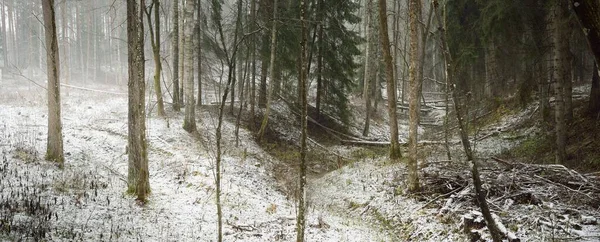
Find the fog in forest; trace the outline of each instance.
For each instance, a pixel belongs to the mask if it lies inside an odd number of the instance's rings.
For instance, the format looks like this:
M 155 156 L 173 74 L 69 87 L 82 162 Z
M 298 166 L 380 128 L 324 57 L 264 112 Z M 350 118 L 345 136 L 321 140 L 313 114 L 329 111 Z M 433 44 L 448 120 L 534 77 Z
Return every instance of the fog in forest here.
M 75 0 L 0 0 L 0 241 L 468 241 L 596 241 L 600 240 L 600 24 L 600 2 L 596 0 L 543 1 L 465 0 Z

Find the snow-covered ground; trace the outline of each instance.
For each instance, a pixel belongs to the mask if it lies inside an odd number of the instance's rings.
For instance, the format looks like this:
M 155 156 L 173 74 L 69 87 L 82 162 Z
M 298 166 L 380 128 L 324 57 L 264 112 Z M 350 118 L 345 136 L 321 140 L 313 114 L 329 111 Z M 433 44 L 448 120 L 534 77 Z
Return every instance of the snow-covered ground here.
M 216 239 L 216 222 L 215 189 L 213 172 L 215 115 L 200 109 L 198 120 L 202 140 L 197 140 L 182 129 L 182 114 L 169 113 L 169 119 L 165 120 L 151 115 L 147 123 L 149 150 L 150 182 L 152 193 L 146 206 L 139 207 L 132 197 L 125 194 L 127 167 L 126 143 L 127 125 L 127 96 L 74 89 L 63 89 L 62 105 L 64 143 L 66 158 L 64 171 L 43 160 L 47 127 L 45 90 L 31 86 L 24 80 L 4 80 L 0 109 L 0 144 L 5 157 L 2 182 L 2 195 L 8 197 L 16 188 L 15 181 L 27 180 L 18 187 L 40 188 L 53 215 L 48 222 L 50 228 L 46 236 L 52 240 L 175 241 L 210 241 Z M 295 239 L 295 204 L 274 187 L 276 183 L 264 167 L 275 160 L 260 148 L 246 129 L 240 131 L 240 147 L 234 147 L 233 124 L 226 121 L 223 128 L 225 147 L 222 181 L 225 241 L 291 241 Z M 309 210 L 307 241 L 391 241 L 376 226 L 366 223 L 359 218 L 315 207 Z M 36 161 L 24 162 L 15 149 L 21 146 L 32 153 Z M 95 85 L 88 88 L 119 93 L 127 92 L 123 87 Z M 4 237 L 10 240 L 21 237 L 14 232 Z M 24 198 L 11 196 L 11 201 Z
M 126 88 L 102 85 L 84 86 L 97 91 L 63 88 L 63 130 L 66 159 L 64 171 L 43 160 L 46 142 L 47 117 L 45 91 L 24 80 L 4 79 L 0 93 L 0 176 L 0 220 L 10 222 L 11 233 L 0 223 L 0 240 L 17 240 L 26 236 L 37 239 L 35 231 L 42 231 L 50 241 L 214 241 L 216 237 L 216 217 L 214 171 L 216 114 L 208 108 L 198 110 L 199 140 L 182 129 L 183 115 L 168 108 L 168 119 L 158 118 L 153 111 L 147 121 L 151 194 L 147 206 L 139 206 L 131 196 L 126 195 L 127 157 L 127 107 Z M 390 163 L 384 156 L 373 154 L 358 156 L 352 153 L 368 152 L 359 147 L 329 146 L 329 150 L 350 158 L 340 169 L 310 177 L 307 192 L 308 200 L 307 241 L 464 241 L 469 239 L 460 226 L 460 213 L 478 210 L 469 200 L 454 204 L 451 212 L 442 215 L 439 208 L 448 199 L 404 194 L 405 167 L 403 163 Z M 249 130 L 240 128 L 240 145 L 235 147 L 234 124 L 228 117 L 223 126 L 224 147 L 222 196 L 225 241 L 295 241 L 295 204 L 288 194 L 284 194 L 273 171 L 282 162 L 258 145 Z M 295 122 L 285 105 L 275 102 L 274 109 L 281 114 L 270 121 L 274 129 L 283 134 L 282 140 L 295 144 L 299 135 L 282 117 L 288 117 L 288 122 Z M 497 153 L 515 143 L 499 134 L 478 142 L 476 147 L 480 156 Z M 430 182 L 440 167 L 432 169 L 441 159 L 443 152 L 437 148 L 423 148 L 423 161 L 433 164 L 423 169 L 424 183 Z M 523 239 L 535 241 L 547 240 L 553 231 L 531 232 L 539 224 L 516 227 L 506 224 Z M 370 136 L 387 139 L 386 114 L 373 122 Z M 542 207 L 507 206 L 526 216 L 528 212 L 540 216 L 551 213 Z M 503 120 L 495 128 L 506 129 L 534 110 L 529 110 Z M 597 213 L 582 212 L 577 219 L 598 219 Z M 349 129 L 354 133 L 361 133 L 359 116 Z M 584 235 L 597 235 L 599 231 L 587 226 Z M 461 147 L 456 144 L 452 146 L 453 154 L 459 157 Z M 514 222 L 509 210 L 501 218 Z M 405 138 L 407 127 L 402 123 L 401 136 Z M 310 143 L 313 151 L 320 148 Z M 449 191 L 457 188 L 447 184 Z M 460 175 L 468 178 L 468 171 Z

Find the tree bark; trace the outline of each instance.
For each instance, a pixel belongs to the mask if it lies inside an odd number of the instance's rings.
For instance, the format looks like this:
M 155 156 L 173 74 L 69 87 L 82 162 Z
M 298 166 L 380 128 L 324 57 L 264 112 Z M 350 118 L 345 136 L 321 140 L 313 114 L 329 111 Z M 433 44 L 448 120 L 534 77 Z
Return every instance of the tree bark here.
M 7 45 L 7 39 L 9 35 L 7 31 L 6 20 L 5 22 L 6 16 L 5 10 L 6 4 L 6 0 L 3 0 L 3 3 L 1 8 L 0 9 L 0 19 L 2 19 L 1 23 L 0 24 L 0 33 L 3 34 L 2 42 L 1 44 L 3 52 L 4 65 L 7 66 L 9 62 L 8 56 Z
M 600 113 L 600 79 L 599 75 L 600 73 L 598 69 L 598 65 L 594 64 L 593 74 L 592 81 L 590 96 L 589 102 L 588 111 L 591 117 L 596 118 Z
M 372 82 L 376 82 L 372 78 L 372 70 L 373 55 L 373 49 L 372 45 L 375 34 L 371 32 L 373 28 L 373 18 L 374 14 L 373 7 L 373 0 L 368 0 L 366 8 L 366 38 L 365 57 L 363 89 L 363 97 L 365 101 L 365 107 L 366 111 L 365 118 L 365 122 L 363 132 L 363 136 L 368 136 L 370 128 L 370 122 L 372 110 L 372 104 L 373 90 L 371 90 Z
M 11 39 L 11 47 L 12 45 L 11 51 L 12 49 L 10 56 L 9 54 L 9 59 L 13 65 L 18 65 L 19 61 L 18 60 L 19 53 L 18 49 L 16 45 L 17 32 L 16 32 L 14 16 L 13 14 L 14 10 L 14 1 L 10 1 L 11 5 L 7 5 L 8 25 L 8 29 L 9 35 L 8 33 L 6 37 Z
M 173 109 L 178 112 L 181 108 L 179 91 L 180 87 L 179 82 L 179 0 L 173 0 L 173 29 L 172 38 L 173 38 L 172 42 L 173 48 L 172 46 L 173 64 L 173 95 L 172 99 L 173 105 Z
M 269 73 L 270 75 L 270 87 L 268 91 L 267 101 L 266 106 L 265 112 L 261 126 L 257 136 L 259 141 L 263 138 L 268 122 L 272 99 L 273 91 L 275 87 L 275 81 L 274 83 L 275 75 L 275 64 L 277 37 L 277 8 L 278 10 L 277 4 L 278 0 L 274 0 L 273 7 L 273 19 L 271 36 L 270 57 Z
M 600 66 L 600 1 L 596 0 L 571 0 L 574 11 L 580 22 L 588 41 L 591 50 L 595 57 L 596 65 Z
M 407 167 L 408 165 L 408 191 L 414 192 L 419 190 L 419 185 L 417 167 L 418 149 L 417 151 L 418 135 L 418 129 L 420 109 L 420 100 L 422 76 L 423 70 L 422 72 L 423 44 L 422 28 L 420 22 L 422 18 L 422 4 L 421 0 L 411 0 L 409 8 L 410 51 L 409 64 L 409 87 L 410 91 L 409 106 L 409 153 Z
M 485 97 L 492 98 L 496 97 L 498 92 L 497 93 L 496 87 L 498 84 L 498 68 L 496 58 L 496 48 L 494 40 L 489 40 L 485 49 L 485 75 L 486 73 L 485 80 L 486 78 L 484 89 Z
M 179 103 L 183 106 L 186 104 L 184 98 L 185 100 L 185 85 L 187 85 L 186 72 L 186 56 L 187 52 L 186 47 L 186 34 L 185 22 L 188 20 L 185 20 L 185 16 L 180 16 L 179 21 L 179 41 L 180 39 L 179 47 L 179 78 L 180 76 L 179 96 L 180 100 Z M 185 0 L 182 0 L 182 7 L 180 14 L 184 14 L 185 8 Z
M 263 35 L 261 55 L 261 73 L 259 89 L 259 97 L 258 106 L 262 108 L 266 107 L 267 97 L 267 76 L 269 57 L 267 53 L 269 49 L 269 35 L 267 31 Z M 261 0 L 261 10 L 263 18 L 263 24 L 266 26 L 269 22 L 269 12 L 268 10 L 271 5 L 271 0 Z
M 256 36 L 252 34 L 251 38 L 251 42 L 250 46 L 252 57 L 251 76 L 252 74 L 251 81 L 251 88 L 250 86 L 251 91 L 249 99 L 250 99 L 250 128 L 253 132 L 255 129 L 255 121 L 256 91 Z M 256 0 L 251 0 L 250 14 L 251 22 L 251 33 L 256 29 Z
M 306 164 L 307 146 L 307 110 L 308 106 L 307 99 L 307 70 L 306 55 L 307 41 L 306 12 L 306 0 L 300 0 L 300 12 L 301 32 L 299 73 L 301 101 L 301 134 L 300 165 L 298 201 L 298 209 L 296 231 L 297 233 L 296 242 L 304 242 L 305 238 L 306 220 L 305 216 L 306 204 L 306 172 L 307 168 Z
M 144 49 L 143 8 L 145 7 L 144 0 L 140 0 L 139 7 L 137 0 L 127 0 L 127 32 L 128 54 L 128 94 L 129 98 L 128 103 L 128 157 L 129 162 L 128 177 L 128 192 L 137 195 L 137 199 L 142 202 L 146 202 L 146 195 L 150 192 L 149 179 L 145 113 L 145 74 Z
M 566 6 L 558 2 L 552 4 L 552 25 L 554 29 L 553 38 L 554 43 L 553 48 L 554 62 L 553 60 L 554 70 L 553 74 L 555 83 L 554 82 L 555 100 L 555 117 L 556 151 L 556 163 L 563 164 L 566 160 L 566 128 L 565 111 L 564 90 L 565 82 L 569 80 L 568 69 L 569 64 L 567 60 L 569 52 L 568 45 L 568 38 L 565 23 L 568 15 L 566 10 Z
M 321 115 L 321 105 L 323 82 L 323 52 L 323 39 L 324 37 L 323 32 L 324 24 L 323 22 L 324 0 L 319 0 L 318 3 L 319 8 L 318 13 L 318 30 L 317 57 L 317 79 L 316 102 L 316 111 L 317 119 L 319 119 Z
M 241 59 L 241 54 L 240 57 L 232 60 L 233 76 L 233 78 L 231 86 L 231 95 L 230 114 L 232 115 L 234 114 L 235 98 L 236 95 L 235 92 L 236 83 L 238 82 L 243 83 L 241 79 L 237 80 L 237 71 L 242 72 L 238 69 L 241 69 L 242 65 L 238 68 L 236 60 Z M 237 4 L 236 23 L 236 31 L 240 31 L 241 31 L 242 23 L 242 0 L 238 0 Z M 240 106 L 239 104 L 240 109 L 242 108 L 242 104 L 240 101 Z M 236 32 L 236 40 L 233 41 L 237 41 L 237 35 L 238 33 Z M 241 89 L 243 88 L 240 88 L 240 93 L 242 93 Z
M 387 92 L 389 120 L 391 139 L 389 155 L 391 160 L 396 160 L 402 157 L 399 143 L 397 118 L 396 97 L 396 91 L 394 78 L 393 63 L 392 57 L 390 51 L 390 45 L 388 32 L 386 0 L 379 0 L 379 14 L 380 36 L 383 53 L 386 69 Z
M 147 12 L 146 13 L 148 23 L 153 56 L 155 66 L 154 81 L 154 90 L 157 97 L 157 112 L 160 117 L 166 116 L 165 112 L 161 86 L 161 77 L 162 65 L 160 55 L 160 20 L 159 16 L 160 0 L 153 0 L 153 7 L 154 25 L 152 25 L 151 17 L 151 13 Z
M 198 86 L 197 103 L 197 107 L 200 107 L 202 104 L 202 94 L 203 90 L 202 85 L 202 31 L 201 27 L 202 15 L 201 0 L 197 0 L 196 8 L 197 12 L 196 27 L 196 34 L 197 62 L 197 70 Z
M 62 169 L 64 162 L 62 129 L 61 112 L 60 89 L 60 68 L 59 66 L 60 62 L 55 19 L 55 11 L 54 0 L 42 0 L 43 16 L 45 32 L 46 53 L 47 59 L 46 59 L 48 83 L 47 87 L 48 109 L 48 126 L 47 149 L 45 157 L 46 160 L 57 162 Z
M 185 21 L 184 28 L 185 29 L 184 34 L 185 52 L 188 52 L 184 56 L 184 60 L 186 84 L 184 85 L 185 97 L 185 115 L 183 125 L 183 129 L 190 133 L 196 132 L 195 108 L 194 91 L 194 42 L 193 38 L 194 36 L 194 20 L 195 0 L 188 0 L 184 9 L 184 16 Z
M 67 15 L 66 13 L 67 9 L 67 5 L 65 0 L 61 4 L 61 9 L 62 21 L 61 25 L 63 38 L 62 45 L 63 54 L 62 56 L 64 65 L 63 65 L 61 69 L 63 74 L 65 83 L 67 84 L 69 83 L 70 75 L 70 67 L 69 44 L 70 40 L 69 39 L 67 25 Z M 69 96 L 68 95 L 68 91 L 65 90 L 65 95 Z

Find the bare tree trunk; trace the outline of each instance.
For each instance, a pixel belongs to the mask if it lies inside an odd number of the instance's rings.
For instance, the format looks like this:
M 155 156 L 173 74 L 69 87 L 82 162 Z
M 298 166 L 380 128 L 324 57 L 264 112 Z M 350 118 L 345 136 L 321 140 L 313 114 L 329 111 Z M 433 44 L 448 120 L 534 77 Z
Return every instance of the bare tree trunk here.
M 419 101 L 422 76 L 422 63 L 421 58 L 423 43 L 422 33 L 420 24 L 422 12 L 422 4 L 421 0 L 411 0 L 409 8 L 410 51 L 409 68 L 409 86 L 410 90 L 409 109 L 409 153 L 407 167 L 408 165 L 408 190 L 412 192 L 419 190 L 419 185 L 417 167 L 417 157 L 418 129 L 420 109 Z
M 151 44 L 153 53 L 153 57 L 155 65 L 154 82 L 154 87 L 155 93 L 157 97 L 157 112 L 160 117 L 166 116 L 165 112 L 161 86 L 161 76 L 162 66 L 160 54 L 160 24 L 159 11 L 160 5 L 159 0 L 153 0 L 154 26 L 152 24 L 151 17 L 151 13 L 147 12 L 146 13 L 149 29 Z
M 573 72 L 569 65 L 565 70 L 564 76 L 563 97 L 565 108 L 565 122 L 566 124 L 570 124 L 573 120 L 573 102 L 572 98 L 573 88 L 573 78 L 572 74 Z M 567 36 L 566 43 L 568 49 L 569 47 L 569 41 Z M 566 62 L 570 63 L 570 61 L 571 57 L 567 57 L 567 58 Z
M 144 0 L 140 0 L 140 5 L 138 6 L 137 0 L 127 0 L 127 31 L 128 53 L 128 71 L 129 75 L 128 88 L 129 101 L 128 118 L 128 158 L 129 162 L 128 177 L 128 192 L 136 194 L 139 201 L 145 202 L 147 194 L 150 190 L 149 182 L 148 159 L 146 136 L 145 103 L 144 43 L 143 16 Z
M 580 22 L 588 41 L 591 50 L 595 57 L 596 65 L 600 66 L 600 1 L 594 0 L 571 0 L 574 11 Z
M 375 34 L 371 33 L 374 13 L 372 0 L 367 0 L 366 13 L 366 38 L 365 57 L 364 78 L 363 97 L 365 101 L 365 107 L 366 111 L 365 118 L 365 123 L 363 131 L 363 136 L 368 136 L 370 128 L 370 122 L 372 110 L 371 103 L 372 96 L 373 91 L 370 90 L 371 82 L 375 82 L 375 80 L 372 80 L 372 66 L 371 68 L 373 58 L 372 54 L 373 50 L 372 46 L 374 35 Z
M 196 36 L 197 46 L 196 44 L 197 52 L 197 74 L 198 82 L 197 107 L 200 107 L 202 104 L 202 94 L 203 90 L 202 85 L 202 31 L 201 27 L 202 15 L 201 0 L 197 0 L 196 11 L 197 9 L 196 30 Z
M 69 46 L 70 40 L 68 35 L 66 9 L 67 11 L 67 6 L 66 1 L 63 1 L 61 6 L 62 18 L 62 22 L 63 46 L 63 54 L 62 56 L 64 65 L 62 67 L 62 71 L 64 78 L 65 83 L 67 84 L 69 83 L 70 75 L 70 67 L 69 63 L 70 58 L 69 53 Z M 65 93 L 68 97 L 68 89 L 65 89 Z
M 172 50 L 173 60 L 173 95 L 172 99 L 173 104 L 173 108 L 175 111 L 179 111 L 181 107 L 179 91 L 180 87 L 179 86 L 179 0 L 173 0 L 173 29 L 172 38 L 173 38 L 172 42 L 173 46 Z
M 236 118 L 235 134 L 236 140 L 236 147 L 238 147 L 239 143 L 239 130 L 243 108 L 247 108 L 244 103 L 245 103 L 245 100 L 247 93 L 245 96 L 244 91 L 244 85 L 248 86 L 247 79 L 248 71 L 250 64 L 249 62 L 246 62 L 243 69 L 243 74 L 241 78 L 240 77 L 241 82 L 240 95 L 240 104 Z M 246 49 L 246 55 L 245 59 L 248 60 L 250 55 L 250 49 Z M 249 91 L 246 87 L 246 93 Z
M 307 68 L 306 57 L 307 39 L 306 14 L 306 0 L 300 0 L 300 13 L 301 31 L 300 54 L 300 66 L 299 73 L 301 100 L 301 134 L 300 165 L 298 201 L 298 209 L 296 231 L 297 235 L 296 240 L 298 242 L 304 242 L 305 238 L 306 220 L 305 216 L 306 208 L 306 168 L 307 170 L 306 162 L 307 144 L 306 142 L 308 133 L 307 132 L 307 110 L 308 106 L 307 99 Z
M 400 2 L 398 1 L 393 1 L 392 12 L 393 12 L 392 19 L 392 27 L 393 45 L 393 49 L 394 71 L 394 75 L 395 79 L 396 87 L 395 91 L 398 93 L 400 85 L 398 85 L 398 80 L 400 75 L 399 70 L 399 39 L 400 41 L 399 35 L 400 37 L 399 24 L 400 20 L 399 16 Z
M 233 78 L 231 86 L 231 95 L 230 114 L 232 115 L 234 114 L 235 98 L 236 95 L 235 92 L 236 83 L 238 82 L 237 77 L 237 73 L 238 69 L 236 60 L 240 58 L 236 58 L 232 60 L 233 74 Z M 242 0 L 238 0 L 237 7 L 236 27 L 236 31 L 241 31 L 242 23 Z M 239 106 L 241 110 L 242 105 L 240 101 L 240 105 Z M 239 82 L 242 83 L 241 78 L 240 78 Z M 236 39 L 237 37 L 237 32 L 236 34 Z M 240 69 L 241 67 L 243 65 L 240 65 Z M 236 40 L 233 41 L 237 41 L 237 38 Z M 241 94 L 241 89 L 240 92 Z
M 17 65 L 18 65 L 18 58 L 19 54 L 18 49 L 16 45 L 16 37 L 17 35 L 15 25 L 14 14 L 13 16 L 14 8 L 14 1 L 9 1 L 12 3 L 9 5 L 7 5 L 8 23 L 8 32 L 10 32 L 9 36 L 7 33 L 7 38 L 10 36 L 12 48 L 11 49 L 11 55 L 9 55 L 9 58 L 12 64 Z
M 252 73 L 251 82 L 250 105 L 250 129 L 254 131 L 255 129 L 255 120 L 256 112 L 255 114 L 256 100 L 256 36 L 252 34 L 251 39 L 251 43 L 250 47 L 252 55 Z M 251 0 L 251 29 L 253 32 L 256 28 L 256 0 Z
M 567 70 L 568 63 L 567 60 L 567 56 L 569 52 L 568 45 L 568 38 L 566 35 L 565 22 L 567 14 L 566 7 L 559 3 L 553 3 L 552 10 L 552 25 L 554 28 L 554 37 L 553 35 L 554 45 L 553 49 L 554 57 L 554 78 L 555 82 L 554 86 L 555 94 L 555 118 L 556 122 L 555 126 L 556 140 L 556 162 L 560 164 L 564 163 L 566 160 L 566 126 L 565 113 L 564 90 L 565 83 L 568 79 Z
M 269 36 L 266 31 L 263 35 L 261 57 L 261 73 L 259 89 L 259 97 L 258 106 L 263 108 L 266 106 L 267 98 L 267 81 L 266 83 L 269 58 L 269 57 L 266 53 L 269 47 Z M 261 7 L 263 19 L 263 24 L 266 25 L 269 23 L 269 14 L 268 10 L 270 6 L 271 2 L 270 0 L 261 0 Z
M 185 100 L 185 85 L 187 85 L 186 80 L 186 56 L 187 52 L 186 47 L 186 40 L 185 36 L 187 35 L 185 25 L 186 20 L 184 16 L 180 16 L 179 21 L 179 41 L 180 39 L 179 48 L 179 58 L 180 58 L 179 62 L 180 80 L 179 92 L 180 102 L 181 106 L 186 104 Z M 182 6 L 180 14 L 184 14 L 185 8 L 184 3 L 187 1 L 182 0 Z
M 47 85 L 48 109 L 48 126 L 47 149 L 45 157 L 46 160 L 57 162 L 62 169 L 64 162 L 62 129 L 61 114 L 60 87 L 60 69 L 59 65 L 60 61 L 59 55 L 58 42 L 56 30 L 54 0 L 42 0 L 43 16 L 45 30 L 46 54 L 48 86 Z
M 379 0 L 379 14 L 380 36 L 383 53 L 386 69 L 387 93 L 389 118 L 390 126 L 391 139 L 389 155 L 391 160 L 396 160 L 402 157 L 399 144 L 397 117 L 396 96 L 395 80 L 394 82 L 393 62 L 390 50 L 390 45 L 388 32 L 386 0 Z
M 4 37 L 2 38 L 2 42 L 1 44 L 3 52 L 4 65 L 7 66 L 9 62 L 8 56 L 7 45 L 7 39 L 9 35 L 8 31 L 7 33 L 6 18 L 5 8 L 6 6 L 6 0 L 3 0 L 2 5 L 0 9 L 0 19 L 3 21 L 0 21 L 0 32 Z
M 216 130 L 216 141 L 217 151 L 215 168 L 216 170 L 216 176 L 215 178 L 216 188 L 217 224 L 217 241 L 222 242 L 222 216 L 221 193 L 221 159 L 222 154 L 221 147 L 222 131 L 223 115 L 225 111 L 225 105 L 232 82 L 234 71 L 237 49 L 238 51 L 238 35 L 241 30 L 240 25 L 236 25 L 233 41 L 233 46 L 230 53 L 227 47 L 227 43 L 225 38 L 221 21 L 221 4 L 219 0 L 212 0 L 211 2 L 213 9 L 213 19 L 217 25 L 218 33 L 224 54 L 227 59 L 228 72 L 227 81 L 220 105 L 219 112 L 218 122 Z M 240 21 L 239 17 L 237 21 Z
M 188 0 L 184 9 L 184 14 L 183 18 L 185 19 L 184 30 L 184 39 L 185 47 L 187 53 L 184 60 L 186 84 L 184 86 L 185 96 L 185 114 L 183 126 L 183 129 L 190 133 L 196 132 L 195 108 L 194 91 L 194 54 L 193 56 L 194 44 L 193 38 L 194 36 L 194 27 L 195 23 L 194 20 L 195 0 Z
M 273 92 L 275 83 L 274 81 L 275 77 L 275 69 L 274 71 L 275 64 L 277 37 L 277 8 L 278 10 L 277 4 L 277 0 L 274 0 L 273 7 L 273 19 L 271 37 L 270 66 L 269 64 L 270 84 L 271 84 L 268 93 L 266 107 L 265 112 L 261 126 L 257 136 L 259 141 L 263 138 L 268 122 L 271 105 Z
M 317 59 L 317 79 L 316 102 L 316 115 L 319 120 L 321 113 L 321 105 L 323 82 L 322 78 L 323 78 L 323 38 L 323 25 L 324 27 L 323 18 L 323 12 L 325 7 L 324 4 L 324 0 L 319 0 L 318 5 L 319 5 L 318 15 L 318 42 L 317 46 L 318 50 Z
M 548 66 L 550 65 L 543 63 L 545 64 L 541 64 L 539 68 L 541 77 L 538 84 L 539 88 L 540 97 L 539 104 L 541 117 L 544 122 L 550 122 L 550 114 L 549 91 L 549 80 L 554 78 L 548 78 L 552 76 L 547 74 Z M 547 60 L 549 55 L 544 54 L 545 58 L 542 59 Z
M 462 116 L 463 108 L 462 104 L 459 103 L 458 92 L 454 87 L 455 83 L 454 80 L 454 63 L 449 51 L 445 34 L 445 30 L 447 26 L 445 20 L 447 18 L 442 19 L 437 11 L 438 3 L 434 1 L 434 5 L 439 24 L 444 24 L 439 29 L 443 32 L 440 34 L 442 47 L 446 63 L 445 70 L 447 81 L 452 92 L 452 96 L 457 120 L 459 127 L 459 133 L 467 159 L 471 164 L 471 169 L 472 177 L 478 203 L 491 235 L 494 242 L 501 242 L 503 236 L 501 231 L 499 230 L 498 225 L 492 216 L 485 197 L 486 196 L 482 189 L 482 183 L 478 169 L 478 165 L 474 158 L 464 120 Z
M 496 47 L 494 41 L 490 40 L 485 48 L 485 56 L 486 78 L 484 90 L 485 94 L 484 97 L 495 97 L 497 93 L 496 87 L 498 80 L 498 71 L 496 59 Z
M 592 80 L 591 90 L 590 94 L 589 101 L 588 111 L 591 117 L 597 117 L 600 113 L 600 79 L 599 75 L 600 73 L 598 69 L 598 65 L 594 63 L 593 75 Z

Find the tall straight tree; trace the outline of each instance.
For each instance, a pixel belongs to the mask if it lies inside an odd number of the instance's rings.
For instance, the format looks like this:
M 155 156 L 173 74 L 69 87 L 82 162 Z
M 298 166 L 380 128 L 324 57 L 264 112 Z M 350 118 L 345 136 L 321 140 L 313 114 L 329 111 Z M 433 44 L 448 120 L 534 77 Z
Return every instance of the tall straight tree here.
M 277 14 L 277 0 L 274 0 L 273 7 L 273 19 L 271 35 L 270 58 L 269 72 L 270 76 L 270 86 L 268 92 L 265 114 L 264 115 L 258 135 L 258 140 L 261 140 L 265 132 L 268 123 L 271 106 L 273 91 L 275 87 L 275 67 L 274 69 L 275 64 L 277 37 L 277 20 L 276 22 Z
M 172 41 L 173 49 L 172 47 L 173 63 L 173 92 L 172 90 L 173 95 L 172 97 L 173 107 L 175 111 L 179 111 L 181 106 L 180 101 L 179 88 L 180 90 L 179 79 L 179 0 L 173 0 L 173 24 Z
M 306 10 L 306 0 L 300 0 L 300 11 L 301 33 L 299 65 L 300 69 L 298 70 L 300 87 L 301 101 L 301 138 L 300 161 L 299 187 L 298 198 L 298 210 L 296 231 L 297 233 L 296 242 L 302 242 L 306 239 L 304 235 L 306 224 L 305 212 L 306 208 L 306 172 L 307 134 L 307 110 L 308 106 L 307 99 L 307 60 L 306 56 L 307 44 Z
M 185 114 L 183 126 L 184 130 L 191 133 L 196 131 L 195 109 L 194 94 L 194 45 L 193 37 L 194 35 L 194 20 L 195 0 L 188 0 L 183 12 L 185 21 L 184 28 L 184 34 L 185 52 L 187 53 L 184 60 L 186 84 L 184 85 L 185 91 Z
M 267 97 L 267 73 L 269 61 L 270 61 L 268 53 L 269 47 L 269 31 L 264 31 L 262 38 L 262 44 L 260 52 L 261 56 L 261 73 L 259 89 L 259 95 L 258 106 L 262 108 L 266 107 Z M 270 12 L 269 10 L 273 7 L 272 2 L 274 0 L 260 0 L 260 12 L 262 16 L 262 21 L 265 26 L 267 26 L 269 22 L 273 23 L 269 19 Z
M 3 0 L 2 5 L 0 8 L 0 19 L 2 20 L 0 24 L 0 32 L 3 36 L 1 41 L 1 45 L 3 52 L 3 54 L 5 65 L 9 62 L 8 58 L 7 49 L 7 39 L 9 35 L 7 29 L 8 31 L 7 25 L 5 20 L 6 18 L 6 14 L 5 10 L 6 4 L 6 0 Z
M 380 36 L 386 70 L 387 92 L 390 133 L 391 133 L 390 145 L 390 149 L 389 153 L 390 159 L 395 160 L 399 159 L 401 156 L 398 133 L 397 112 L 395 79 L 394 78 L 394 67 L 390 49 L 390 44 L 388 32 L 386 0 L 379 0 L 379 14 Z
M 408 171 L 408 191 L 416 191 L 419 189 L 419 185 L 417 169 L 417 152 L 419 115 L 420 113 L 419 100 L 422 75 L 421 49 L 422 45 L 421 23 L 422 1 L 420 0 L 409 0 L 409 20 L 410 42 L 409 73 L 409 87 L 410 91 L 409 100 L 409 142 Z
M 560 164 L 566 161 L 566 116 L 564 92 L 565 82 L 570 81 L 570 76 L 567 68 L 569 64 L 567 59 L 569 54 L 567 24 L 566 20 L 568 17 L 567 5 L 558 0 L 552 3 L 551 18 L 553 30 L 553 36 L 554 74 L 553 74 L 555 82 L 554 86 L 555 92 L 555 101 L 556 105 L 555 110 L 555 117 L 556 123 L 555 127 L 556 137 L 556 162 Z
M 196 7 L 197 14 L 196 25 L 196 34 L 197 62 L 197 74 L 198 82 L 197 107 L 200 107 L 202 104 L 202 91 L 203 93 L 202 84 L 202 50 L 201 46 L 202 40 L 202 34 L 201 29 L 202 17 L 201 0 L 197 0 Z
M 155 93 L 157 97 L 157 101 L 158 115 L 162 117 L 166 116 L 165 112 L 161 86 L 161 79 L 162 64 L 160 54 L 160 14 L 159 16 L 160 8 L 160 0 L 153 0 L 151 12 L 153 10 L 154 22 L 154 26 L 152 25 L 151 16 L 150 12 L 146 12 L 148 22 L 151 44 L 153 53 L 153 57 L 155 64 L 154 85 Z
M 371 82 L 375 82 L 372 73 L 374 73 L 372 69 L 373 63 L 375 52 L 374 48 L 372 47 L 375 35 L 375 34 L 370 32 L 375 28 L 372 28 L 374 22 L 373 17 L 376 14 L 373 10 L 373 0 L 367 0 L 366 7 L 366 12 L 365 16 L 366 22 L 366 44 L 365 51 L 363 87 L 363 96 L 365 100 L 366 114 L 365 119 L 365 123 L 363 131 L 363 136 L 368 136 L 370 128 L 370 122 L 372 110 L 371 100 L 373 91 L 370 90 Z
M 324 0 L 318 0 L 317 21 L 318 22 L 317 27 L 317 36 L 318 40 L 317 47 L 317 79 L 316 102 L 316 113 L 318 119 L 321 115 L 321 102 L 323 91 L 323 52 L 324 52 L 323 48 L 323 44 L 324 34 L 323 35 L 324 17 L 325 5 Z
M 600 77 L 598 69 L 598 65 L 594 63 L 593 73 L 592 78 L 592 82 L 588 107 L 588 113 L 589 113 L 591 117 L 596 117 L 599 113 L 600 115 Z
M 61 114 L 59 68 L 59 53 L 55 19 L 55 11 L 54 0 L 42 0 L 43 18 L 44 22 L 47 63 L 47 71 L 48 85 L 47 89 L 48 107 L 48 126 L 47 149 L 45 157 L 48 160 L 58 162 L 62 168 L 64 161 L 63 144 L 62 129 Z
M 251 90 L 249 100 L 250 98 L 250 129 L 255 131 L 255 124 L 254 119 L 255 121 L 256 91 L 256 41 L 257 39 L 255 35 L 250 36 L 250 50 L 252 54 L 251 75 Z M 256 0 L 251 0 L 250 15 L 250 21 L 251 29 L 250 27 L 251 32 L 255 30 L 257 25 L 256 16 Z
M 145 83 L 144 41 L 143 12 L 145 7 L 144 0 L 140 0 L 139 5 L 137 0 L 127 0 L 127 32 L 128 54 L 128 141 L 128 192 L 137 195 L 137 199 L 142 202 L 146 202 L 146 196 L 150 192 L 146 132 L 145 107 Z

